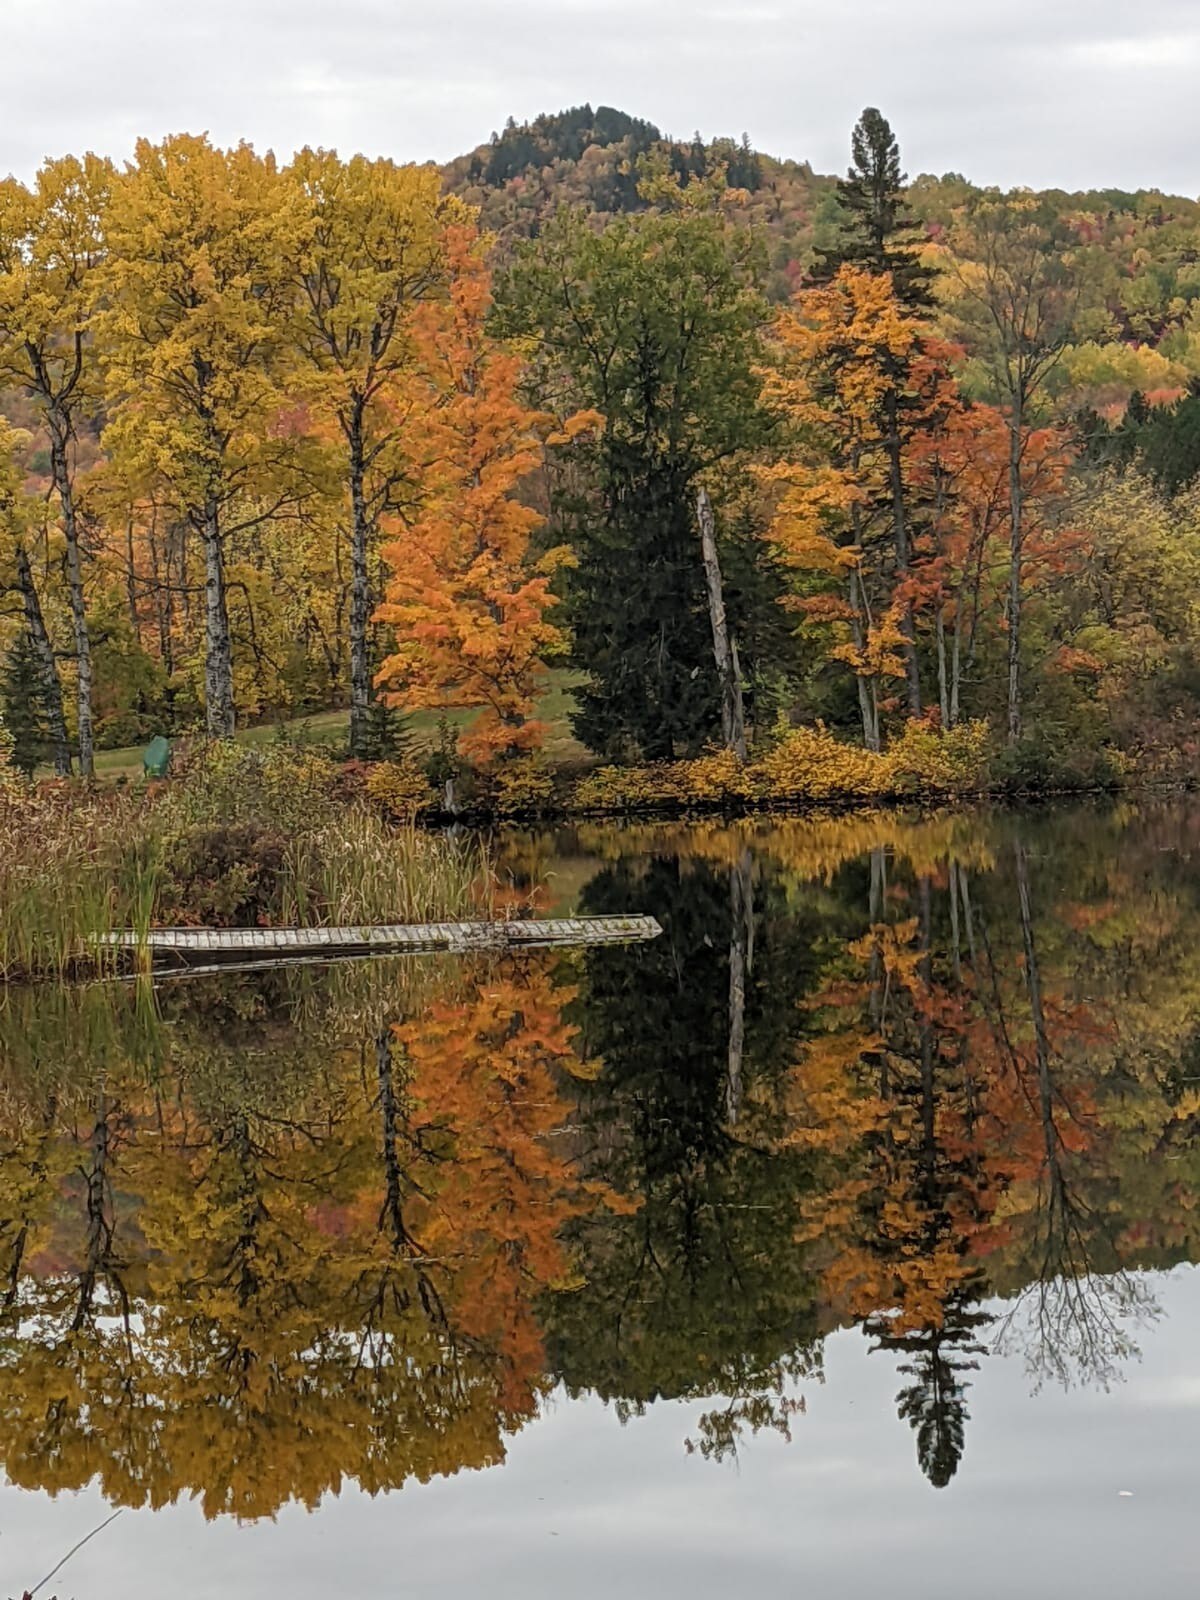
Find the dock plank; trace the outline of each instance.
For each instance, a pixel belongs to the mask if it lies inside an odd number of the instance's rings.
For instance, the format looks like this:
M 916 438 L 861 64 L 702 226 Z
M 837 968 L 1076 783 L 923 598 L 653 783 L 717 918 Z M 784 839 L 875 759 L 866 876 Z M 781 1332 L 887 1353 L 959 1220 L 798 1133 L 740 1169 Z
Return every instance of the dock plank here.
M 376 926 L 213 929 L 195 928 L 151 929 L 144 937 L 129 931 L 101 936 L 95 944 L 106 949 L 146 949 L 153 955 L 193 964 L 198 959 L 268 959 L 286 955 L 299 959 L 332 956 L 345 960 L 359 954 L 515 949 L 644 941 L 658 937 L 663 931 L 655 918 L 646 914 L 555 919 L 501 919 L 463 923 L 385 924 Z

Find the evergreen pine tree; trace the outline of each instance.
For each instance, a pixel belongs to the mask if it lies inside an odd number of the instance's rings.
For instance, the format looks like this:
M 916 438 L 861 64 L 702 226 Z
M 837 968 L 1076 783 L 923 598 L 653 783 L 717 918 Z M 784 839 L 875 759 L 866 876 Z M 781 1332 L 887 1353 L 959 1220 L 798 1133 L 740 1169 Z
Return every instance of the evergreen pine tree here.
M 384 696 L 373 687 L 366 718 L 360 754 L 363 760 L 373 762 L 399 762 L 412 754 L 412 738 L 409 717 L 405 712 L 388 704 Z M 381 666 L 390 652 L 389 642 L 392 636 L 390 628 L 382 641 L 377 630 L 370 649 L 370 681 L 373 686 Z
M 591 750 L 611 758 L 664 759 L 697 752 L 720 729 L 720 699 L 696 513 L 698 482 L 709 472 L 723 538 L 734 531 L 728 498 L 739 467 L 769 436 L 773 422 L 760 401 L 760 332 L 767 314 L 754 286 L 758 263 L 752 239 L 734 231 L 721 214 L 698 205 L 615 220 L 599 235 L 579 216 L 563 215 L 524 250 L 506 287 L 502 313 L 511 331 L 536 335 L 548 370 L 538 376 L 544 389 L 567 395 L 572 407 L 604 417 L 604 429 L 572 446 L 572 491 L 556 494 L 552 520 L 574 548 L 577 563 L 564 574 L 564 614 L 571 627 L 576 662 L 588 677 L 576 693 L 575 733 Z
M 22 631 L 8 654 L 0 687 L 0 706 L 11 743 L 11 762 L 29 777 L 44 758 L 47 738 L 41 683 L 33 644 L 26 629 Z
M 841 217 L 834 245 L 817 253 L 816 277 L 830 281 L 844 265 L 878 276 L 890 276 L 893 293 L 901 310 L 922 315 L 933 306 L 933 271 L 920 260 L 920 230 L 913 221 L 904 196 L 906 176 L 902 169 L 898 143 L 888 121 L 876 108 L 867 107 L 852 133 L 852 161 L 846 178 L 839 181 L 837 196 Z M 912 406 L 909 378 L 912 358 L 896 358 L 884 372 L 889 380 L 879 402 L 879 424 L 889 462 L 889 486 L 879 508 L 888 510 L 897 581 L 906 583 L 914 557 L 914 523 L 918 510 L 905 479 L 903 454 Z M 907 601 L 901 619 L 909 715 L 920 716 L 922 709 L 921 670 L 916 644 L 912 603 Z
M 817 277 L 831 279 L 845 262 L 875 274 L 890 273 L 897 296 L 908 309 L 928 309 L 932 304 L 932 270 L 920 261 L 921 230 L 913 220 L 903 193 L 907 175 L 902 170 L 898 142 L 886 118 L 874 107 L 866 107 L 852 134 L 852 161 L 846 177 L 838 182 L 837 197 L 841 213 L 839 238 L 831 248 L 818 252 Z
M 376 694 L 368 707 L 361 757 L 367 761 L 400 761 L 411 751 L 411 732 L 406 715 L 398 709 L 390 706 Z

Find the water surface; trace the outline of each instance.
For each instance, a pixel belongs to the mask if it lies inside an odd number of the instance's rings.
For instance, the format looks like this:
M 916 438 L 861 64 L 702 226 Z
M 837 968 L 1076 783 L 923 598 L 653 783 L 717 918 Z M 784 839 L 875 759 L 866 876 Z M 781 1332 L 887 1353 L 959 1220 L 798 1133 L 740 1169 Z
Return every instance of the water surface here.
M 516 910 L 654 913 L 666 931 L 655 944 L 457 962 L 444 957 L 122 988 L 29 991 L 0 1000 L 0 1589 L 19 1594 L 116 1508 L 123 1510 L 43 1592 L 101 1600 L 178 1595 L 755 1595 L 924 1596 L 1196 1594 L 1200 1557 L 1192 1529 L 1200 1383 L 1200 956 L 1200 809 L 1145 805 L 911 820 L 890 816 L 685 827 L 585 828 L 501 840 L 503 890 Z

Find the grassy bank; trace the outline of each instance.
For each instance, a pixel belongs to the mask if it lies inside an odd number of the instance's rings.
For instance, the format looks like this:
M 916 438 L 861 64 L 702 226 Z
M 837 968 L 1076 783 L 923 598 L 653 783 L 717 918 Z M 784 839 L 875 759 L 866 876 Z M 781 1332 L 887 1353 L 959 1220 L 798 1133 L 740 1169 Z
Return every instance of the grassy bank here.
M 367 802 L 338 794 L 336 767 L 318 752 L 273 745 L 261 748 L 219 745 L 194 754 L 169 784 L 120 791 L 8 784 L 0 794 L 0 982 L 79 974 L 104 966 L 93 945 L 98 935 L 124 929 L 143 932 L 153 926 L 311 926 L 452 919 L 466 914 L 481 890 L 481 848 L 390 824 Z
M 349 711 L 332 709 L 240 728 L 235 741 L 246 749 L 260 749 L 281 740 L 311 746 L 337 760 L 345 754 L 349 735 Z M 569 720 L 575 704 L 572 691 L 581 675 L 564 668 L 549 672 L 546 691 L 538 703 L 537 714 L 548 728 L 544 750 L 546 759 L 557 767 L 575 768 L 589 764 L 593 758 L 572 733 Z M 107 781 L 141 776 L 144 744 L 96 751 L 95 762 L 97 778 Z M 429 711 L 415 712 L 404 721 L 415 758 L 422 759 L 436 748 L 439 738 L 439 714 Z M 460 711 L 448 713 L 445 720 L 453 729 L 463 726 L 475 713 Z M 39 779 L 52 776 L 50 767 L 39 768 Z

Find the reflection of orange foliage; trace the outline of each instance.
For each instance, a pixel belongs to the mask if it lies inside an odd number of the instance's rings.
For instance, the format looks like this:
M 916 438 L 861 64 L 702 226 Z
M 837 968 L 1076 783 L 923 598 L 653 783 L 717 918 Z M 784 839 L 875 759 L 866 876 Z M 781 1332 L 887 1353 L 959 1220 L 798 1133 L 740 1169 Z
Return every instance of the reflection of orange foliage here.
M 822 1175 L 802 1206 L 798 1232 L 817 1252 L 824 1291 L 835 1316 L 856 1319 L 874 1318 L 894 1336 L 941 1325 L 949 1299 L 976 1270 L 964 1242 L 973 1237 L 981 1213 L 980 1146 L 967 1114 L 968 1084 L 961 1047 L 966 1015 L 960 996 L 934 981 L 917 916 L 877 926 L 847 948 L 848 965 L 832 978 L 814 1005 L 820 1032 L 807 1043 L 788 1086 L 786 1143 L 812 1149 L 823 1161 Z
M 537 1294 L 567 1279 L 568 1264 L 558 1237 L 563 1224 L 580 1209 L 581 1192 L 552 1136 L 566 1117 L 555 1075 L 573 1064 L 572 1031 L 561 1016 L 570 992 L 556 986 L 544 966 L 521 970 L 496 973 L 463 1003 L 437 1002 L 421 1020 L 402 1025 L 396 1033 L 412 1067 L 412 1094 L 427 1119 L 452 1140 L 453 1157 L 434 1178 L 436 1196 L 421 1241 L 431 1257 L 449 1264 L 454 1321 L 467 1335 L 497 1349 L 505 1365 L 507 1406 L 529 1404 L 542 1369 L 542 1340 L 533 1308 Z

